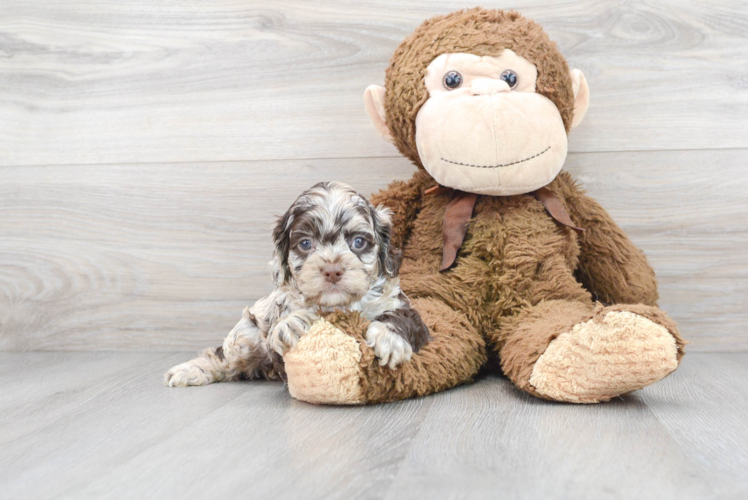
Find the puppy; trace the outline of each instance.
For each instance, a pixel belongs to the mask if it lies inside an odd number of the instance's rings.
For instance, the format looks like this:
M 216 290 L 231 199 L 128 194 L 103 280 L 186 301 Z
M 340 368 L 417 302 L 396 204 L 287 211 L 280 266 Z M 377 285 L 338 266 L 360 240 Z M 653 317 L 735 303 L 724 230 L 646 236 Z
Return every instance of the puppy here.
M 381 207 L 374 208 L 369 201 L 344 183 L 327 182 L 317 184 L 302 194 L 277 222 L 273 232 L 275 248 L 272 264 L 275 288 L 272 293 L 244 310 L 243 316 L 220 347 L 206 349 L 197 358 L 174 367 L 165 374 L 165 384 L 171 386 L 205 385 L 214 382 L 243 379 L 262 378 L 274 379 L 283 377 L 282 354 L 295 346 L 321 312 L 339 309 L 358 312 L 371 322 L 366 334 L 367 344 L 373 348 L 380 364 L 394 368 L 410 359 L 428 340 L 428 330 L 401 290 L 397 274 L 399 265 L 398 252 L 390 246 L 391 221 L 389 210 Z

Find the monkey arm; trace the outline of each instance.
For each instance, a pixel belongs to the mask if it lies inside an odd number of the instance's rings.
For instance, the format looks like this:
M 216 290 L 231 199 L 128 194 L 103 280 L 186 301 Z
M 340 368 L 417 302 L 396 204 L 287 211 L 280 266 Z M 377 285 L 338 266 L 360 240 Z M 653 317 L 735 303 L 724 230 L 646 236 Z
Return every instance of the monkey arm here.
M 371 200 L 372 204 L 385 206 L 392 211 L 393 232 L 391 239 L 393 246 L 399 249 L 403 248 L 409 236 L 416 217 L 421 207 L 421 202 L 424 190 L 436 184 L 434 180 L 423 170 L 418 170 L 409 181 L 394 181 L 386 188 L 372 195 Z
M 638 249 L 604 209 L 595 200 L 588 196 L 578 187 L 567 173 L 562 172 L 557 179 L 560 192 L 576 225 L 586 230 L 579 237 L 581 248 L 577 276 L 587 289 L 595 295 L 597 299 L 608 304 L 619 303 L 655 305 L 658 299 L 657 284 L 654 272 L 642 251 Z

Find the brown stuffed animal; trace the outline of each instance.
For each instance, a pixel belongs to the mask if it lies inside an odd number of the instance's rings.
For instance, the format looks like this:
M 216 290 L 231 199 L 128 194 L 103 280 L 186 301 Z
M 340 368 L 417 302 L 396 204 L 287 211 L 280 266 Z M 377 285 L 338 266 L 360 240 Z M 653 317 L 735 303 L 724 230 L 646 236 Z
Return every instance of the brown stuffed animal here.
M 401 284 L 430 330 L 431 339 L 410 361 L 395 369 L 381 367 L 364 341 L 365 321 L 354 314 L 334 314 L 316 324 L 285 358 L 289 388 L 293 397 L 314 403 L 355 404 L 390 401 L 437 392 L 470 381 L 490 357 L 497 357 L 505 374 L 522 390 L 548 400 L 585 403 L 605 401 L 656 382 L 678 368 L 685 344 L 672 320 L 656 306 L 658 296 L 654 274 L 644 257 L 598 203 L 584 194 L 568 173 L 560 171 L 567 154 L 567 132 L 583 119 L 590 94 L 582 72 L 568 69 L 566 61 L 538 24 L 516 13 L 477 8 L 427 20 L 397 48 L 386 74 L 386 88 L 370 86 L 365 93 L 366 107 L 376 128 L 420 168 L 408 182 L 395 182 L 371 200 L 391 208 L 395 225 L 394 243 L 402 248 Z

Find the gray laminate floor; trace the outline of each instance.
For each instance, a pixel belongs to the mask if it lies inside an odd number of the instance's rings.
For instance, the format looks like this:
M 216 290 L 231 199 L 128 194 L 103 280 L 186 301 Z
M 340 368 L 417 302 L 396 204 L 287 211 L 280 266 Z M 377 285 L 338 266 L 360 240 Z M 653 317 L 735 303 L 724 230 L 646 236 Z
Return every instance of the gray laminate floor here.
M 200 388 L 170 389 L 160 386 L 161 373 L 188 354 L 140 353 L 0 353 L 0 497 L 11 499 L 58 498 L 305 498 L 748 498 L 748 354 L 688 354 L 677 374 L 652 387 L 611 403 L 589 407 L 547 403 L 517 392 L 502 377 L 488 376 L 473 384 L 427 398 L 371 407 L 318 407 L 292 400 L 281 383 L 261 382 L 229 383 Z

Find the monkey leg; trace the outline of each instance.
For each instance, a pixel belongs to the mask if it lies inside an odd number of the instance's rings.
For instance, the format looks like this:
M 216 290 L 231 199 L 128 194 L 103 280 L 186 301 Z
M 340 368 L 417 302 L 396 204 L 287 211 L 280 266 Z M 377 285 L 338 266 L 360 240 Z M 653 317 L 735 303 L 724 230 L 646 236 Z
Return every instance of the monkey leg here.
M 500 356 L 502 367 L 506 375 L 521 389 L 544 399 L 577 403 L 597 403 L 645 387 L 665 377 L 676 369 L 684 352 L 685 341 L 680 337 L 675 324 L 664 312 L 655 307 L 640 305 L 617 305 L 606 307 L 579 302 L 556 300 L 541 303 L 524 311 L 509 321 L 502 330 Z
M 365 336 L 368 322 L 355 313 L 335 313 L 315 323 L 294 349 L 287 353 L 284 358 L 289 390 L 294 398 L 312 403 L 345 405 L 387 402 L 426 395 L 445 390 L 470 381 L 486 360 L 485 341 L 464 316 L 435 299 L 414 299 L 413 305 L 430 331 L 430 340 L 407 362 L 394 369 L 380 366 L 372 348 L 365 343 Z

